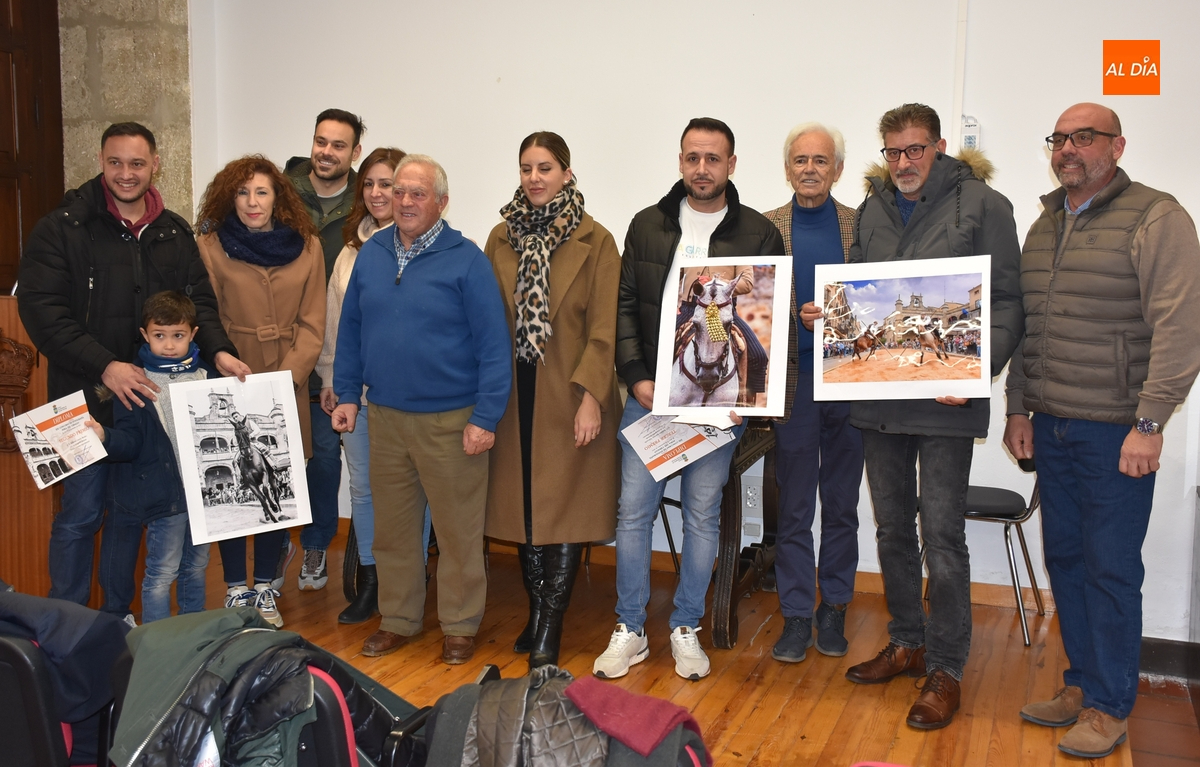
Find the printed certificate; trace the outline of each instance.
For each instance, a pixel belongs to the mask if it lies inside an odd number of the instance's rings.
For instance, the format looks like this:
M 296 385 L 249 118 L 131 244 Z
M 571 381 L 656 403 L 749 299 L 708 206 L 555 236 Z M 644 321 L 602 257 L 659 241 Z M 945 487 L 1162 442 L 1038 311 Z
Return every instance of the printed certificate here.
M 100 440 L 90 428 L 84 425 L 90 416 L 82 390 L 11 418 L 9 423 L 27 465 L 39 489 L 45 489 L 70 474 L 104 458 L 107 454 Z
M 657 416 L 649 414 L 630 425 L 622 432 L 643 461 L 655 480 L 660 481 L 702 457 L 735 439 L 733 430 L 723 430 L 713 426 L 689 424 L 675 421 L 673 416 Z

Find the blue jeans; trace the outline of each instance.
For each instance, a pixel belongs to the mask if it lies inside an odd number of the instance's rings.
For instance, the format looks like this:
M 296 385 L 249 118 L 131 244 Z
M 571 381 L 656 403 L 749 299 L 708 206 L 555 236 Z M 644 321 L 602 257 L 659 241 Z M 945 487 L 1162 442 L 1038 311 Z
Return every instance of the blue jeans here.
M 146 527 L 146 565 L 142 588 L 142 623 L 171 617 L 171 584 L 177 580 L 176 593 L 180 614 L 199 612 L 205 610 L 206 592 L 206 571 L 209 560 L 210 544 L 192 545 L 187 513 L 182 513 L 153 520 Z
M 812 376 L 801 374 L 789 420 L 773 424 L 776 441 L 776 482 L 780 492 L 776 544 L 775 570 L 781 611 L 784 617 L 812 617 L 814 610 L 818 580 L 823 603 L 844 604 L 852 600 L 858 560 L 858 501 L 863 469 L 863 446 L 860 431 L 849 423 L 849 404 L 844 402 L 814 402 L 812 398 Z M 821 502 L 820 567 L 817 571 L 812 532 L 819 486 Z
M 349 483 L 352 519 L 356 536 L 359 560 L 361 565 L 374 565 L 375 561 L 372 551 L 372 545 L 374 538 L 374 510 L 369 479 L 369 437 L 367 411 L 366 406 L 362 406 L 359 411 L 354 431 L 343 433 L 341 437 L 346 456 L 346 461 L 349 473 Z
M 89 601 L 93 567 L 95 538 L 103 524 L 105 511 L 109 465 L 101 462 L 84 468 L 63 479 L 63 491 L 60 510 L 53 519 L 49 545 L 49 571 L 51 583 L 49 597 L 86 605 Z
M 861 430 L 865 461 L 877 527 L 877 546 L 886 599 L 891 617 L 888 628 L 892 642 L 911 649 L 925 645 L 927 669 L 939 668 L 960 682 L 969 651 L 971 637 L 970 564 L 966 541 L 964 511 L 974 444 L 971 437 L 938 437 L 883 433 L 875 430 Z M 920 461 L 920 519 L 929 576 L 929 616 L 922 604 L 922 576 L 920 542 L 917 533 L 917 465 Z
M 683 526 L 680 581 L 676 589 L 669 625 L 672 630 L 681 626 L 699 627 L 718 549 L 720 505 L 732 457 L 738 443 L 737 438 L 681 470 L 681 495 Z M 622 484 L 616 531 L 617 566 L 617 619 L 633 632 L 642 631 L 650 590 L 650 567 L 653 525 L 667 480 L 657 483 L 623 434 L 619 434 L 622 451 Z M 619 431 L 649 413 L 631 396 L 626 403 Z M 744 424 L 733 428 L 739 440 L 745 428 Z
M 307 461 L 306 472 L 312 516 L 312 523 L 304 528 L 300 537 L 301 546 L 305 549 L 327 549 L 337 531 L 338 521 L 338 496 L 341 479 L 341 435 L 332 429 L 331 417 L 323 411 L 319 403 L 310 403 L 313 456 Z
M 1130 426 L 1064 418 L 1038 413 L 1033 417 L 1035 454 L 1041 496 L 1044 557 L 1058 613 L 1061 634 L 1070 665 L 1064 673 L 1064 684 L 1083 689 L 1083 704 L 1123 720 L 1131 713 L 1137 693 L 1142 624 L 1142 588 L 1144 569 L 1141 553 L 1151 511 L 1155 474 L 1135 479 L 1118 472 L 1120 450 Z

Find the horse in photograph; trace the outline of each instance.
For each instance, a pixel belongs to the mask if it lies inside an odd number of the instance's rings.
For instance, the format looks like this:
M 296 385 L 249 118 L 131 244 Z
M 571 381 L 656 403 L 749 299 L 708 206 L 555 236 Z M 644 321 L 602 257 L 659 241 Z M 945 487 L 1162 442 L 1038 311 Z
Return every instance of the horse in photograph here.
M 740 331 L 734 324 L 733 293 L 736 283 L 714 278 L 704 283 L 695 280 L 689 289 L 695 304 L 691 320 L 681 324 L 676 333 L 674 353 L 680 375 L 673 376 L 669 405 L 674 406 L 732 406 L 748 403 L 749 397 L 743 386 L 746 376 L 746 343 Z
M 230 422 L 233 427 L 239 453 L 235 461 L 242 486 L 249 489 L 261 504 L 263 511 L 263 524 L 269 524 L 289 518 L 282 514 L 274 469 L 258 449 L 254 446 L 244 418 L 239 421 L 231 418 Z
M 928 316 L 917 316 L 908 318 L 905 323 L 909 327 L 902 335 L 914 334 L 919 344 L 920 354 L 919 365 L 924 365 L 924 356 L 926 349 L 933 351 L 938 359 L 945 364 L 950 358 L 944 342 L 940 319 L 931 320 Z
M 881 345 L 878 336 L 878 328 L 877 324 L 873 323 L 868 327 L 864 328 L 862 332 L 853 342 L 853 358 L 863 361 L 868 360 L 873 356 Z M 860 355 L 864 352 L 868 353 L 865 359 Z

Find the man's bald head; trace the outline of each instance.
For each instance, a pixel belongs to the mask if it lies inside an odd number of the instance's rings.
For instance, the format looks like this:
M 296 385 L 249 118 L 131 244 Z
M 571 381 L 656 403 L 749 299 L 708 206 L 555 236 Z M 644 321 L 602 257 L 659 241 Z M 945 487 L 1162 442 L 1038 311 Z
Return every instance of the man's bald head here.
M 1118 116 L 1113 109 L 1100 104 L 1088 102 L 1083 102 L 1074 105 L 1067 109 L 1059 118 L 1059 124 L 1065 121 L 1087 123 L 1095 129 L 1115 134 L 1118 136 L 1122 135 L 1121 123 Z

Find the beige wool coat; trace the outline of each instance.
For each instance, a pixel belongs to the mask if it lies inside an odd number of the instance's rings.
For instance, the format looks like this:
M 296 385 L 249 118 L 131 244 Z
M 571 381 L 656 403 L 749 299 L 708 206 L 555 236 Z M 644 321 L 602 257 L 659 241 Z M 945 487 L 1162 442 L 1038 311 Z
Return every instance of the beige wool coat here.
M 303 437 L 305 458 L 311 457 L 311 422 L 307 381 L 321 351 L 325 326 L 326 285 L 322 243 L 317 237 L 310 238 L 303 252 L 295 261 L 280 267 L 261 267 L 228 257 L 215 232 L 197 237 L 198 248 L 217 298 L 220 318 L 228 336 L 238 349 L 239 357 L 256 373 L 289 370 L 292 379 Z
M 621 413 L 614 363 L 617 300 L 621 258 L 613 236 L 586 213 L 576 231 L 554 251 L 549 261 L 549 315 L 552 332 L 547 341 L 543 365 L 538 368 L 533 419 L 532 454 L 532 512 L 534 545 L 608 540 L 614 536 L 620 481 L 620 450 L 616 439 Z M 488 537 L 525 543 L 523 482 L 516 385 L 497 429 L 495 444 L 490 453 L 489 486 L 485 533 Z M 518 255 L 508 243 L 504 222 L 493 228 L 484 246 L 502 292 L 510 333 L 514 328 Z M 574 447 L 574 419 L 585 389 L 599 401 L 602 413 L 600 434 L 588 446 Z

